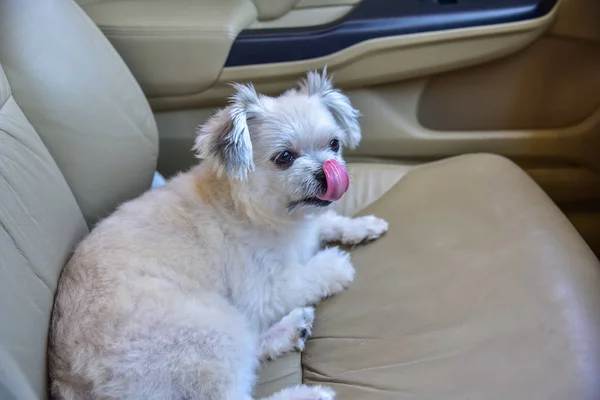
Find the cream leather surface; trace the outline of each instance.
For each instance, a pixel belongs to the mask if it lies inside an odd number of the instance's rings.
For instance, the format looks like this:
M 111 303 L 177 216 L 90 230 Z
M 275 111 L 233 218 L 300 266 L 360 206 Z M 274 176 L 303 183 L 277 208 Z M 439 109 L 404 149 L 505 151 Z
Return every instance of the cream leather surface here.
M 332 6 L 355 6 L 363 0 L 300 0 L 295 7 L 296 9 L 309 8 L 322 8 Z
M 361 0 L 252 0 L 256 7 L 258 12 L 258 21 L 252 27 L 266 27 L 270 28 L 277 27 L 298 27 L 323 24 L 333 21 L 351 10 Z M 321 11 L 322 15 L 317 20 L 311 19 L 311 15 L 316 15 Z M 309 8 L 312 12 L 305 13 Z
M 258 19 L 249 28 L 254 29 L 292 28 L 324 25 L 340 19 L 347 15 L 362 0 L 293 0 L 289 1 L 273 0 L 253 0 L 258 12 Z
M 69 185 L 89 225 L 113 210 L 115 205 L 140 193 L 150 186 L 157 159 L 157 131 L 153 117 L 140 89 L 125 65 L 98 29 L 73 1 L 1 0 L 0 5 L 0 59 L 12 88 L 13 96 L 49 150 Z
M 318 25 L 331 22 L 339 18 L 348 12 L 362 0 L 244 0 L 245 5 L 239 2 L 240 6 L 246 8 L 251 4 L 255 10 L 252 26 L 269 28 L 280 27 L 300 27 Z M 78 4 L 87 9 L 118 10 L 121 6 L 115 4 L 105 7 L 101 4 L 114 2 L 127 3 L 144 2 L 152 7 L 161 7 L 167 10 L 172 9 L 170 5 L 174 3 L 184 4 L 182 0 L 154 0 L 150 1 L 142 0 L 76 0 Z M 215 3 L 215 0 L 195 0 L 191 2 L 185 2 L 185 7 L 202 7 L 204 3 Z M 127 5 L 123 7 L 131 10 L 140 9 Z M 118 13 L 113 13 L 113 18 L 119 18 Z
M 46 352 L 47 334 L 54 293 L 59 275 L 73 247 L 87 231 L 87 227 L 71 191 L 54 160 L 21 108 L 9 85 L 1 63 L 0 66 L 0 322 L 0 400 L 29 400 L 43 397 L 46 389 Z
M 262 366 L 259 372 L 257 384 L 254 391 L 254 397 L 258 399 L 269 396 L 277 391 L 290 386 L 299 385 L 302 381 L 301 354 L 297 352 L 293 352 L 283 356 L 273 361 L 267 363 Z
M 260 20 L 271 20 L 280 17 L 284 15 L 294 8 L 300 0 L 252 0 L 254 3 L 258 11 L 258 15 Z
M 303 356 L 304 382 L 332 385 L 341 399 L 443 399 L 590 400 L 600 398 L 600 264 L 567 220 L 532 181 L 510 162 L 495 156 L 476 155 L 456 158 L 418 168 L 410 172 L 379 200 L 359 214 L 375 214 L 391 222 L 388 235 L 369 245 L 355 248 L 352 254 L 357 273 L 354 283 L 346 292 L 327 300 L 318 307 L 314 330 Z
M 282 16 L 276 19 L 264 21 L 258 20 L 252 23 L 248 29 L 267 29 L 316 26 L 320 25 L 324 25 L 342 18 L 352 11 L 353 7 L 341 5 L 339 6 L 320 7 L 308 8 L 296 8 L 288 12 Z
M 356 280 L 347 292 L 327 300 L 319 306 L 313 336 L 309 340 L 302 361 L 304 382 L 333 385 L 343 399 L 406 399 L 419 398 L 446 399 L 484 398 L 489 399 L 596 399 L 600 394 L 600 386 L 596 378 L 600 372 L 600 291 L 600 264 L 574 229 L 540 189 L 513 164 L 496 156 L 471 155 L 417 167 L 413 166 L 358 162 L 350 164 L 352 186 L 339 205 L 339 210 L 348 214 L 374 214 L 383 216 L 393 224 L 387 236 L 377 242 L 353 249 L 353 260 L 358 271 Z M 300 384 L 300 368 L 294 354 L 263 367 L 256 393 L 265 396 L 291 384 Z
M 161 96 L 184 95 L 205 90 L 216 81 L 225 63 L 232 43 L 242 29 L 248 27 L 256 18 L 256 10 L 253 4 L 247 0 L 205 0 L 192 2 L 184 0 L 143 2 L 134 0 L 96 3 L 86 6 L 85 11 L 102 30 L 125 61 L 148 97 Z
M 395 186 L 415 165 L 405 164 L 397 164 L 378 162 L 348 162 L 348 169 L 351 179 L 351 187 L 341 200 L 332 205 L 336 211 L 342 215 L 351 216 L 355 215 L 375 202 Z

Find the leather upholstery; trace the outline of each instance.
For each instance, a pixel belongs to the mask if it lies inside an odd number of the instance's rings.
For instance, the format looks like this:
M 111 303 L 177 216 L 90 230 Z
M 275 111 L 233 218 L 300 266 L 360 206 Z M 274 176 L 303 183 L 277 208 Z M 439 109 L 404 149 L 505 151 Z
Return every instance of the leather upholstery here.
M 113 210 L 120 202 L 136 196 L 149 187 L 155 169 L 157 153 L 157 133 L 152 113 L 137 84 L 114 50 L 86 15 L 72 1 L 1 0 L 0 8 L 0 277 L 0 399 L 33 399 L 46 397 L 46 350 L 48 326 L 58 277 L 74 246 L 88 231 L 86 220 L 90 225 Z
M 259 372 L 257 384 L 254 391 L 254 397 L 258 399 L 269 396 L 274 393 L 287 387 L 300 384 L 302 380 L 301 355 L 297 352 L 293 352 L 285 355 L 270 362 L 265 363 Z
M 1 0 L 0 5 L 0 59 L 11 86 L 14 97 L 54 158 L 66 179 L 89 225 L 113 210 L 118 203 L 137 195 L 150 186 L 155 168 L 158 151 L 156 128 L 152 113 L 138 85 L 121 59 L 95 25 L 75 3 L 69 0 Z
M 0 64 L 0 303 L 0 400 L 23 400 L 41 398 L 46 391 L 46 352 L 47 334 L 54 294 L 59 275 L 74 246 L 87 231 L 86 224 L 69 187 L 51 155 L 23 112 L 12 94 L 3 70 Z
M 600 264 L 576 231 L 531 179 L 510 162 L 496 156 L 477 155 L 454 158 L 420 167 L 371 163 L 354 163 L 349 166 L 352 182 L 349 191 L 336 207 L 344 214 L 375 214 L 390 221 L 390 232 L 376 242 L 355 248 L 352 257 L 357 270 L 356 280 L 348 291 L 325 301 L 318 307 L 314 330 L 303 355 L 302 366 L 286 360 L 276 360 L 262 370 L 257 392 L 266 395 L 291 384 L 301 383 L 300 370 L 306 383 L 329 383 L 346 399 L 394 399 L 411 398 L 460 399 L 470 398 L 501 399 L 600 399 L 600 340 Z
M 250 26 L 257 16 L 255 6 L 249 0 L 205 0 L 199 1 L 177 0 L 147 2 L 133 1 L 119 1 L 99 2 L 85 6 L 84 10 L 100 28 L 126 62 L 148 97 L 181 96 L 200 92 L 206 90 L 216 82 L 226 62 L 230 48 L 240 31 Z
M 401 164 L 383 163 L 373 160 L 370 162 L 365 162 L 366 160 L 357 161 L 348 163 L 348 170 L 352 183 L 348 192 L 344 195 L 340 201 L 336 202 L 333 206 L 338 213 L 348 216 L 353 216 L 369 206 L 383 196 L 399 182 L 401 178 L 414 167 L 409 164 Z
M 357 271 L 355 281 L 346 292 L 327 300 L 318 308 L 314 330 L 303 356 L 305 382 L 331 384 L 342 399 L 461 399 L 533 399 L 600 399 L 600 264 L 576 231 L 533 181 L 512 163 L 499 157 L 478 155 L 455 158 L 412 170 L 382 198 L 359 213 L 377 215 L 388 220 L 391 231 L 377 242 L 355 248 L 352 255 Z

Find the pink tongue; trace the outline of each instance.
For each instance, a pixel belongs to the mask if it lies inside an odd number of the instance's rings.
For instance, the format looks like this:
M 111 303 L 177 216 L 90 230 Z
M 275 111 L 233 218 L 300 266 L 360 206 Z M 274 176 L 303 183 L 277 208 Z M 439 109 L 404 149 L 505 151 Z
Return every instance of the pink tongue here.
M 323 170 L 326 178 L 327 186 L 326 192 L 317 196 L 318 199 L 328 201 L 338 201 L 348 189 L 349 185 L 349 177 L 345 167 L 340 163 L 333 159 L 328 159 L 323 165 Z

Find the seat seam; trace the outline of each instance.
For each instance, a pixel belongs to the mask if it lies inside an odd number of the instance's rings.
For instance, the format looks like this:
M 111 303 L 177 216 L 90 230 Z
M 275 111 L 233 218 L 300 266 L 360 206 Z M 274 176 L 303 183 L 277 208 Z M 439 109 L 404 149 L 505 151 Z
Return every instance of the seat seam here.
M 35 152 L 22 141 L 14 135 L 8 132 L 7 130 L 0 128 L 0 133 L 3 133 L 30 152 L 38 161 L 40 161 L 45 164 L 44 160 L 43 159 L 40 155 Z M 1 112 L 2 108 L 0 108 Z M 39 139 L 39 134 L 38 137 Z M 41 137 L 40 140 L 41 142 Z
M 284 375 L 278 376 L 271 379 L 269 379 L 265 381 L 259 381 L 259 384 L 263 385 L 265 384 L 272 383 L 285 378 L 293 375 L 297 373 L 294 371 L 292 372 L 290 372 Z
M 8 236 L 11 240 L 21 256 L 26 262 L 27 267 L 31 270 L 34 275 L 39 279 L 53 296 L 53 292 L 50 288 L 48 284 L 35 270 L 32 266 L 32 263 L 14 237 L 11 233 L 7 228 L 4 222 L 0 219 L 0 226 L 4 232 L 6 232 Z
M 2 111 L 4 107 L 13 96 L 11 91 L 4 101 L 0 106 L 0 111 Z

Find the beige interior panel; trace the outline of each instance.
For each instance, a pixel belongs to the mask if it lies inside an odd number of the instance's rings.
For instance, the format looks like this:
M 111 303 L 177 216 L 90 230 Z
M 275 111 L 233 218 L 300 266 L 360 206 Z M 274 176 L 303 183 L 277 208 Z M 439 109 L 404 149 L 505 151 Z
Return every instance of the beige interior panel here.
M 258 19 L 262 21 L 272 20 L 280 17 L 287 13 L 291 10 L 298 4 L 300 0 L 252 0 L 254 3 L 258 12 Z
M 295 8 L 297 9 L 302 8 L 323 7 L 341 5 L 355 6 L 363 0 L 300 0 L 297 4 Z
M 577 124 L 592 114 L 600 105 L 600 43 L 577 41 L 548 37 L 538 41 L 526 51 L 493 63 L 438 75 L 429 80 L 420 99 L 418 117 L 423 126 L 436 130 L 490 130 L 547 129 L 568 127 Z
M 258 29 L 313 26 L 328 23 L 340 18 L 352 9 L 360 0 L 252 0 L 257 8 L 258 19 L 251 27 Z M 305 12 L 310 9 L 311 12 Z M 319 9 L 320 13 L 315 9 Z
M 325 64 L 336 76 L 336 81 L 340 86 L 348 88 L 379 84 L 417 77 L 477 64 L 505 56 L 526 46 L 540 36 L 552 21 L 555 11 L 537 19 L 506 24 L 383 38 L 367 41 L 325 57 L 295 62 L 224 68 L 216 83 L 209 90 L 186 96 L 150 96 L 150 101 L 155 111 L 202 107 L 220 105 L 231 93 L 230 81 L 252 81 L 260 92 L 276 94 L 289 87 L 310 68 L 321 68 Z
M 259 20 L 253 23 L 250 27 L 252 29 L 267 29 L 282 28 L 303 27 L 323 25 L 337 20 L 342 18 L 352 10 L 353 6 L 343 5 L 338 6 L 319 7 L 309 8 L 296 8 L 288 12 L 279 18 L 267 21 L 263 21 Z
M 217 110 L 214 108 L 203 108 L 199 109 L 185 110 L 160 113 L 156 113 L 155 117 L 159 134 L 159 143 L 160 153 L 157 168 L 160 173 L 168 177 L 178 172 L 186 170 L 198 161 L 195 157 L 191 150 L 194 144 L 195 135 L 197 126 L 205 122 Z
M 212 85 L 218 78 L 227 58 L 231 45 L 240 31 L 256 20 L 256 9 L 249 0 L 205 0 L 194 2 L 185 0 L 155 1 L 149 2 L 131 0 L 127 1 L 101 2 L 86 5 L 84 10 L 102 30 L 126 62 L 147 96 L 183 95 L 203 91 Z
M 255 29 L 266 29 L 281 28 L 304 27 L 323 25 L 340 19 L 347 15 L 361 0 L 300 0 L 295 4 L 293 8 L 275 18 L 270 19 L 266 19 L 262 17 L 260 8 L 258 11 L 259 16 L 257 21 L 252 24 L 250 28 Z M 280 0 L 262 0 L 278 3 Z

